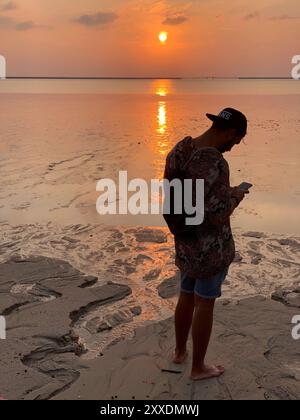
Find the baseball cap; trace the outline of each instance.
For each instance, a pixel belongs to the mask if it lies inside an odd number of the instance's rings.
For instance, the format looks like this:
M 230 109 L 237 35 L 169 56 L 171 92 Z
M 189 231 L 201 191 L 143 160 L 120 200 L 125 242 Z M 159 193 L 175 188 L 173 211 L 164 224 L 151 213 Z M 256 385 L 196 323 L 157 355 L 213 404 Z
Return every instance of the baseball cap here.
M 235 109 L 231 108 L 227 108 L 222 111 L 221 111 L 219 115 L 207 114 L 206 115 L 211 121 L 215 122 L 220 123 L 226 127 L 236 129 L 243 135 L 246 135 L 247 131 L 247 128 L 248 124 L 246 116 L 241 112 Z

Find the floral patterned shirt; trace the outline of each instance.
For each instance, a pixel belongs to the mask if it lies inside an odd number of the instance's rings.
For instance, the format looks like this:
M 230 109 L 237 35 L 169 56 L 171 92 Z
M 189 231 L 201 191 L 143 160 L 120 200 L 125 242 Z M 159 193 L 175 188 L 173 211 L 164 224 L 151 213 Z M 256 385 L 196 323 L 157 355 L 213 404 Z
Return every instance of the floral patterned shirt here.
M 176 264 L 181 271 L 195 278 L 209 278 L 219 273 L 231 264 L 235 257 L 235 246 L 230 223 L 230 217 L 239 202 L 231 196 L 232 190 L 230 186 L 230 172 L 228 163 L 216 148 L 206 147 L 200 148 L 190 136 L 179 142 L 169 154 L 167 158 L 165 173 L 165 179 L 172 180 L 180 177 L 179 175 L 184 169 L 185 179 L 203 179 L 205 183 L 204 223 L 195 227 L 195 233 L 182 236 L 175 235 L 176 259 Z

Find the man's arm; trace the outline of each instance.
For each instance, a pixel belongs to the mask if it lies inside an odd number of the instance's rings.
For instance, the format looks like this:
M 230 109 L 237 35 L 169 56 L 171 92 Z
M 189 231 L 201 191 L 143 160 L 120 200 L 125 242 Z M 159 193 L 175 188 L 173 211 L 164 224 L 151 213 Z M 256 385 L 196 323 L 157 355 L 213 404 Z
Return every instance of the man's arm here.
M 206 202 L 205 207 L 207 216 L 213 224 L 222 224 L 232 215 L 235 210 L 240 204 L 245 197 L 248 192 L 242 191 L 237 187 L 231 188 L 229 184 L 220 184 L 217 180 L 214 184 L 209 194 L 206 198 Z
M 205 183 L 204 205 L 205 209 L 205 218 L 207 218 L 214 224 L 221 224 L 229 218 L 245 196 L 245 192 L 242 191 L 237 187 L 231 189 L 229 179 L 230 177 L 228 164 L 217 150 L 210 149 L 202 151 L 193 158 L 189 165 L 188 170 L 189 174 L 193 180 L 194 186 L 197 179 L 204 179 Z M 195 188 L 193 188 L 193 205 L 196 206 Z
M 189 172 L 195 182 L 198 179 L 205 179 L 205 218 L 208 218 L 214 224 L 223 224 L 232 214 L 244 198 L 246 193 L 242 191 L 237 187 L 231 189 L 229 179 L 230 177 L 228 164 L 227 163 L 219 152 L 210 149 L 195 156 L 195 159 L 192 160 L 189 166 Z M 193 196 L 193 206 L 196 203 L 195 196 Z

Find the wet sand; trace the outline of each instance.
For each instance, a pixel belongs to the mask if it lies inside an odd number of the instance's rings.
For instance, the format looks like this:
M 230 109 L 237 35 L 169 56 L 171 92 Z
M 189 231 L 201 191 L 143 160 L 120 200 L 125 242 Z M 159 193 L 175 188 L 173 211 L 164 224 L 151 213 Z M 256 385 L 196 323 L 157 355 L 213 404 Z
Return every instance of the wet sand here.
M 299 138 L 300 122 L 299 118 L 300 94 L 267 94 L 269 84 L 249 82 L 251 88 L 262 93 L 250 95 L 239 94 L 239 81 L 231 81 L 233 94 L 179 94 L 163 81 L 155 81 L 153 92 L 146 94 L 72 94 L 4 94 L 0 106 L 2 140 L 0 146 L 0 220 L 13 224 L 21 222 L 34 224 L 52 221 L 66 225 L 107 223 L 114 226 L 124 225 L 163 226 L 163 218 L 114 216 L 110 218 L 99 216 L 95 210 L 96 201 L 99 195 L 96 191 L 97 181 L 104 178 L 117 179 L 119 171 L 128 170 L 128 179 L 143 178 L 148 182 L 152 179 L 162 178 L 167 154 L 175 144 L 187 135 L 197 136 L 209 127 L 209 122 L 205 116 L 205 112 L 215 112 L 229 105 L 242 110 L 249 117 L 249 132 L 244 142 L 230 153 L 225 155 L 231 165 L 232 185 L 238 185 L 243 181 L 251 182 L 254 186 L 249 197 L 234 216 L 232 226 L 244 229 L 300 235 L 298 217 L 300 205 L 298 181 L 299 177 Z M 214 88 L 214 82 L 207 84 Z M 299 88 L 292 82 L 294 89 Z
M 171 384 L 166 395 L 162 391 L 165 375 L 158 378 L 159 367 L 170 369 L 169 358 L 174 340 L 171 317 L 175 306 L 179 282 L 174 263 L 173 239 L 165 229 L 145 228 L 108 227 L 97 225 L 75 225 L 64 227 L 52 224 L 11 226 L 3 223 L 1 227 L 1 263 L 0 268 L 1 312 L 7 318 L 7 340 L 1 343 L 1 378 L 0 394 L 6 398 L 31 399 L 68 398 L 110 398 L 114 394 L 125 397 L 147 398 L 197 398 L 188 384 L 188 366 L 182 371 L 182 375 L 168 376 L 166 381 Z M 256 232 L 236 232 L 237 255 L 224 288 L 224 296 L 218 307 L 216 338 L 212 348 L 212 358 L 225 356 L 231 387 L 227 395 L 222 381 L 199 389 L 199 398 L 233 397 L 239 399 L 248 388 L 250 397 L 291 398 L 296 395 L 300 396 L 296 379 L 284 379 L 286 370 L 292 369 L 298 344 L 291 339 L 291 318 L 297 314 L 300 265 L 300 238 Z M 282 359 L 266 360 L 262 357 L 268 343 L 278 338 L 283 352 Z M 97 387 L 97 393 L 93 393 L 97 382 L 119 373 L 120 369 L 125 381 L 129 369 L 132 374 L 126 387 L 108 379 L 110 387 Z M 236 376 L 232 366 L 243 359 L 235 348 L 243 348 L 243 358 L 251 361 L 251 372 L 242 371 Z M 281 303 L 271 301 L 272 292 L 282 289 L 291 291 L 277 296 Z M 281 378 L 270 390 L 264 381 L 272 382 L 274 373 Z M 139 370 L 140 363 L 144 364 L 148 378 L 134 373 Z M 263 388 L 255 388 L 259 370 L 268 376 L 259 376 Z M 235 392 L 239 380 L 248 385 Z M 124 352 L 134 353 L 127 364 Z M 281 393 L 273 389 L 275 385 L 284 389 Z M 253 343 L 258 343 L 255 355 Z M 271 370 L 272 363 L 275 367 L 276 373 Z M 155 387 L 146 382 L 155 382 Z M 103 370 L 103 363 L 109 368 Z M 287 308 L 284 303 L 295 308 Z M 70 388 L 66 395 L 62 392 Z M 233 359 L 228 358 L 234 352 Z
M 300 400 L 300 379 L 299 342 L 291 340 L 291 319 L 296 310 L 259 296 L 233 303 L 222 301 L 217 305 L 215 327 L 208 358 L 209 363 L 223 364 L 226 368 L 225 374 L 220 378 L 196 383 L 189 379 L 191 364 L 190 357 L 181 367 L 171 363 L 174 346 L 173 319 L 154 324 L 137 331 L 133 341 L 119 343 L 104 354 L 104 356 L 88 364 L 88 369 L 82 373 L 79 380 L 70 386 L 68 390 L 57 395 L 56 399 L 89 400 L 181 400 L 193 401 L 214 400 Z M 191 343 L 189 342 L 188 348 L 191 355 Z

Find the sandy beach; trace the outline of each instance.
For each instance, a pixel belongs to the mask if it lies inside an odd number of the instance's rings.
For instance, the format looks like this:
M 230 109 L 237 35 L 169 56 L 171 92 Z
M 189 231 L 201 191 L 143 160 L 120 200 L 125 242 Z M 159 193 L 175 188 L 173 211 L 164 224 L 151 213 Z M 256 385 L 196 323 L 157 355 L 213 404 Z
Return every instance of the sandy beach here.
M 174 346 L 173 323 L 172 319 L 138 330 L 133 341 L 118 344 L 101 358 L 89 364 L 77 382 L 64 392 L 57 395 L 56 399 L 99 400 L 181 400 L 192 401 L 215 400 L 299 400 L 300 388 L 299 343 L 292 342 L 290 335 L 290 320 L 296 308 L 288 308 L 279 303 L 275 303 L 269 299 L 258 296 L 235 303 L 219 302 L 216 312 L 216 324 L 211 349 L 208 357 L 211 362 L 222 360 L 227 370 L 224 376 L 218 379 L 196 383 L 189 379 L 190 369 L 190 361 L 179 367 L 170 363 Z
M 236 232 L 237 256 L 225 285 L 223 298 L 218 304 L 216 328 L 209 358 L 225 363 L 227 370 L 224 378 L 201 384 L 192 384 L 188 379 L 189 363 L 179 369 L 171 363 L 174 340 L 172 316 L 178 292 L 179 279 L 173 261 L 173 239 L 164 228 L 136 228 L 78 225 L 61 228 L 52 224 L 13 226 L 3 223 L 1 227 L 1 261 L 0 270 L 1 312 L 7 319 L 7 339 L 1 343 L 1 395 L 8 399 L 109 399 L 113 398 L 160 399 L 295 399 L 300 397 L 299 342 L 291 340 L 292 317 L 299 312 L 300 238 L 256 232 Z M 162 372 L 161 369 L 176 371 L 181 373 Z

